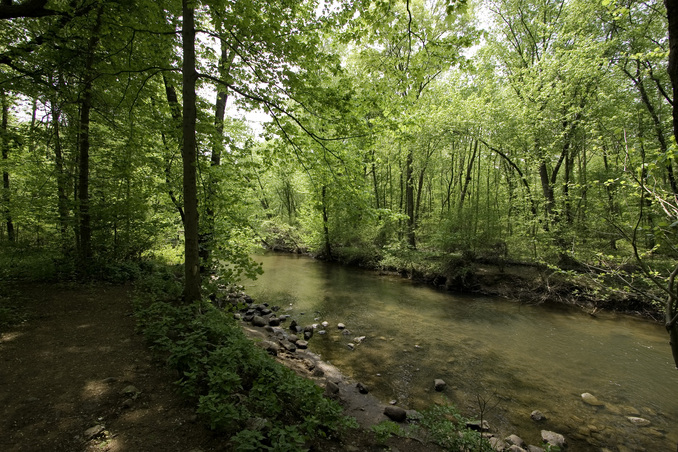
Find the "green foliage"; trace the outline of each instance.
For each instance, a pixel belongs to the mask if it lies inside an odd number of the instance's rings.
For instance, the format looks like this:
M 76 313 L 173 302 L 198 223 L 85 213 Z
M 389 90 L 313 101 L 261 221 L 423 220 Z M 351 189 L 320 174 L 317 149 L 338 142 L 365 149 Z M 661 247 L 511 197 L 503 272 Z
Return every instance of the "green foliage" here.
M 421 426 L 428 432 L 432 441 L 449 450 L 471 450 L 481 452 L 491 452 L 494 450 L 487 439 L 484 438 L 481 433 L 466 428 L 467 419 L 460 415 L 456 408 L 450 405 L 434 405 L 422 412 Z
M 313 383 L 300 377 L 276 362 L 247 338 L 229 314 L 218 310 L 210 304 L 177 305 L 168 300 L 142 304 L 141 299 L 155 299 L 165 297 L 176 290 L 171 278 L 158 281 L 147 281 L 138 295 L 138 325 L 154 348 L 166 358 L 168 364 L 179 372 L 178 388 L 183 395 L 197 402 L 197 410 L 211 428 L 229 434 L 236 450 L 302 450 L 309 439 L 335 434 L 343 428 L 352 426 L 355 421 L 343 416 L 341 407 L 335 402 L 323 397 L 321 389 Z
M 384 421 L 380 423 L 372 426 L 372 430 L 375 434 L 378 444 L 385 444 L 388 439 L 393 436 L 401 436 L 399 437 L 407 436 L 407 433 L 402 429 L 400 425 L 392 421 Z

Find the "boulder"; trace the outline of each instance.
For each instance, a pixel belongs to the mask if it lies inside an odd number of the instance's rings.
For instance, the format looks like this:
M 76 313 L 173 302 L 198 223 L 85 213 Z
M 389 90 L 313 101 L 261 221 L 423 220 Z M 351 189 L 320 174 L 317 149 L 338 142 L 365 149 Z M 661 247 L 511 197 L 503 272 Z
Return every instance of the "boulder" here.
M 541 412 L 538 410 L 534 410 L 531 414 L 530 416 L 533 421 L 538 422 L 542 422 L 547 420 L 546 416 Z
M 84 432 L 84 437 L 88 440 L 96 437 L 102 434 L 105 430 L 105 426 L 100 424 L 92 427 L 88 429 Z
M 396 422 L 404 422 L 407 417 L 407 411 L 402 408 L 395 406 L 386 406 L 384 410 L 384 414 L 392 420 Z
M 523 448 L 516 445 L 510 445 L 508 448 L 504 449 L 505 451 L 510 452 L 525 452 L 527 451 Z M 499 450 L 498 448 L 497 450 Z
M 552 431 L 542 430 L 541 435 L 543 441 L 551 446 L 559 447 L 562 451 L 567 445 L 565 437 L 561 434 Z
M 279 326 L 280 324 L 280 319 L 275 317 L 271 317 L 270 319 L 269 317 L 268 324 L 271 326 Z
M 261 345 L 267 352 L 268 353 L 273 356 L 277 356 L 280 347 L 277 343 L 270 341 L 263 341 L 262 340 Z
M 505 451 L 509 447 L 504 441 L 499 438 L 494 437 L 490 437 L 488 440 L 493 450 L 498 451 Z
M 504 439 L 508 445 L 515 445 L 521 448 L 525 448 L 525 443 L 523 439 L 514 434 L 512 434 Z
M 295 343 L 299 350 L 300 349 L 307 349 L 308 347 L 308 342 L 304 340 L 299 340 Z
M 637 426 L 647 426 L 651 424 L 651 421 L 648 420 L 640 417 L 631 416 L 627 416 L 627 419 L 633 424 Z
M 268 322 L 262 317 L 257 315 L 255 315 L 252 320 L 252 325 L 256 327 L 264 327 L 266 326 Z
M 595 396 L 589 393 L 582 393 L 581 396 L 582 400 L 587 404 L 593 406 L 603 406 L 604 404 L 598 400 Z
M 444 380 L 440 379 L 435 379 L 434 382 L 434 387 L 435 391 L 441 392 L 442 391 L 446 388 L 446 383 Z
M 296 346 L 296 345 L 286 340 L 284 341 L 282 341 L 281 344 L 287 351 L 292 352 L 296 352 L 297 347 Z
M 329 380 L 326 381 L 325 389 L 325 393 L 327 396 L 334 397 L 338 395 L 339 393 L 339 386 L 335 383 Z
M 481 420 L 478 420 L 474 421 L 468 421 L 466 424 L 466 428 L 476 431 L 481 431 L 486 432 L 491 430 L 489 424 L 486 420 L 480 421 Z
M 367 386 L 360 382 L 356 384 L 356 386 L 358 390 L 361 394 L 365 394 L 369 393 L 369 390 Z
M 290 334 L 287 339 L 291 342 L 294 343 L 295 343 L 299 340 L 298 336 L 294 334 Z

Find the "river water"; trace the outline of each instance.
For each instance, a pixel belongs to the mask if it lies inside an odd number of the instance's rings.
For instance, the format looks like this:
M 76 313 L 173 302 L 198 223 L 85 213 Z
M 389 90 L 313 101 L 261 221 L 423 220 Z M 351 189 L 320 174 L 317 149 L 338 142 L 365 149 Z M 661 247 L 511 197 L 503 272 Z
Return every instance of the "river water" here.
M 322 262 L 301 256 L 268 253 L 254 257 L 263 264 L 264 274 L 255 281 L 246 283 L 246 291 L 258 301 L 278 305 L 303 326 L 328 321 L 327 334 L 315 334 L 308 347 L 358 382 L 362 382 L 384 402 L 395 400 L 403 408 L 422 409 L 433 403 L 453 403 L 468 417 L 478 417 L 481 411 L 493 429 L 502 435 L 517 434 L 530 444 L 540 444 L 542 428 L 565 434 L 571 451 L 675 451 L 678 440 L 678 373 L 672 363 L 667 334 L 662 326 L 628 316 L 601 313 L 594 318 L 578 310 L 560 306 L 534 306 L 493 298 L 450 294 L 397 277 Z M 592 393 L 604 406 L 592 406 L 582 402 L 581 393 Z M 433 382 L 437 377 L 447 381 L 447 388 L 442 394 L 433 390 Z M 547 420 L 539 425 L 529 418 L 534 409 L 546 414 Z M 651 424 L 638 427 L 628 417 L 644 418 Z M 366 339 L 351 350 L 348 344 L 363 335 Z M 335 325 L 343 322 L 351 334 L 343 334 Z

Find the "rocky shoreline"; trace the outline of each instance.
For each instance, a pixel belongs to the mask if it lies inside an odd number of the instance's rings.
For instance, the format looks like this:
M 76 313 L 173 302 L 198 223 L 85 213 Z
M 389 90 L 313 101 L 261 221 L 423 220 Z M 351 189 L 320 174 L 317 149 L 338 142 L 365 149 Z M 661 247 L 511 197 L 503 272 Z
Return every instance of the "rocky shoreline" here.
M 414 410 L 407 410 L 396 405 L 394 401 L 385 404 L 369 393 L 369 389 L 364 383 L 352 381 L 333 365 L 322 360 L 320 356 L 308 350 L 308 342 L 316 335 L 325 335 L 330 327 L 339 331 L 348 336 L 352 335 L 344 324 L 331 325 L 327 322 L 319 321 L 309 325 L 302 325 L 288 315 L 280 313 L 280 306 L 270 306 L 266 303 L 258 304 L 239 287 L 226 289 L 225 296 L 214 300 L 218 306 L 235 310 L 234 317 L 242 322 L 242 327 L 245 333 L 279 362 L 304 377 L 312 380 L 325 391 L 325 396 L 339 401 L 343 407 L 346 414 L 355 418 L 362 429 L 368 429 L 385 421 L 397 422 L 407 430 L 407 426 L 416 425 L 422 416 Z M 544 447 L 557 447 L 562 450 L 567 447 L 567 440 L 562 434 L 546 430 L 541 431 L 543 445 L 528 445 L 518 435 L 514 434 L 501 438 L 484 419 L 483 421 L 468 422 L 465 427 L 478 432 L 485 437 L 496 451 L 527 452 L 545 452 Z M 437 379 L 431 383 L 434 390 L 440 392 L 445 391 L 447 384 L 441 379 Z M 365 336 L 353 338 L 347 345 L 349 349 L 353 349 L 364 341 Z M 534 411 L 531 417 L 534 422 L 541 423 L 546 419 L 542 413 Z M 415 441 L 426 441 L 415 437 Z

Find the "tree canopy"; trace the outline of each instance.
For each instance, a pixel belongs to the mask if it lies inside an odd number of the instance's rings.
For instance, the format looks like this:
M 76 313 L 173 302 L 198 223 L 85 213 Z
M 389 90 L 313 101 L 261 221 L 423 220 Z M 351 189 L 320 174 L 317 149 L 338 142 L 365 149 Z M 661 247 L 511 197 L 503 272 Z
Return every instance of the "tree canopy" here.
M 678 204 L 674 100 L 676 20 L 675 2 L 624 0 L 494 0 L 487 2 L 436 0 L 255 1 L 27 0 L 0 3 L 0 78 L 3 187 L 0 202 L 3 246 L 10 250 L 28 246 L 48 251 L 64 270 L 86 277 L 108 263 L 175 251 L 185 260 L 186 301 L 198 299 L 210 270 L 229 280 L 258 273 L 248 254 L 255 243 L 307 251 L 327 258 L 387 267 L 411 267 L 415 255 L 439 263 L 443 270 L 460 255 L 464 260 L 535 263 L 589 276 L 600 287 L 612 285 L 665 312 L 675 343 Z M 247 119 L 256 110 L 270 118 L 257 133 Z

